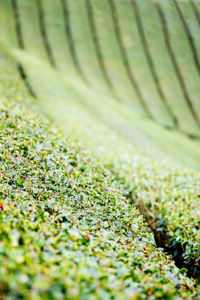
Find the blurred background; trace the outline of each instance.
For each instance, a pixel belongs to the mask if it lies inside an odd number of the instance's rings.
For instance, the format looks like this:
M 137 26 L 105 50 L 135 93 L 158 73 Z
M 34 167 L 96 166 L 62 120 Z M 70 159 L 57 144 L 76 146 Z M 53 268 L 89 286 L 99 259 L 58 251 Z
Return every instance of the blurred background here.
M 194 0 L 181 1 L 173 0 L 147 1 L 143 0 L 0 0 L 0 30 L 1 52 L 6 51 L 12 57 L 13 63 L 11 73 L 21 77 L 24 85 L 40 109 L 44 112 L 65 131 L 72 134 L 104 160 L 110 162 L 116 155 L 126 157 L 134 153 L 161 159 L 173 164 L 195 169 L 199 169 L 200 163 L 200 47 L 200 1 Z

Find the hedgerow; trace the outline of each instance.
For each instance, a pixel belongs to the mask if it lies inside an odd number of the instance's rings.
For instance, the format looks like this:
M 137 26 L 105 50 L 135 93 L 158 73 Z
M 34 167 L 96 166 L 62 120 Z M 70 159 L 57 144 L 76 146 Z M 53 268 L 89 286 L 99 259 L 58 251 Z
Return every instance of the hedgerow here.
M 199 191 L 200 181 L 200 176 L 197 172 L 182 168 L 176 168 L 159 161 L 138 157 L 135 159 L 129 159 L 128 162 L 117 166 L 122 178 L 123 186 L 126 195 L 133 203 L 139 207 L 141 211 L 148 221 L 158 239 L 158 243 L 171 252 L 178 265 L 187 268 L 188 275 L 199 278 L 200 264 L 200 227 L 199 218 L 200 214 L 199 205 L 200 195 Z
M 138 299 L 187 299 L 196 295 L 192 281 L 187 278 L 178 271 L 170 257 L 166 256 L 161 250 L 157 248 L 150 228 L 144 223 L 143 219 L 136 208 L 129 204 L 118 187 L 118 182 L 112 174 L 69 138 L 63 138 L 61 134 L 47 122 L 28 110 L 19 99 L 10 100 L 7 91 L 7 98 L 1 97 L 0 118 L 0 155 L 0 179 L 0 294 L 2 299 Z

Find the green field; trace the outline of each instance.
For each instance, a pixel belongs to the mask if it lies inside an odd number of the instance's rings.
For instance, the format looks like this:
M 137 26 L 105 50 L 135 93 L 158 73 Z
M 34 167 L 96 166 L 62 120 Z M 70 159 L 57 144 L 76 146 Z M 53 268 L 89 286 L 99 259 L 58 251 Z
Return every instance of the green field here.
M 200 172 L 200 52 L 200 0 L 159 0 L 0 0 L 0 116 L 1 120 L 0 183 L 1 187 L 0 210 L 0 299 L 200 299 L 199 281 L 200 267 Z

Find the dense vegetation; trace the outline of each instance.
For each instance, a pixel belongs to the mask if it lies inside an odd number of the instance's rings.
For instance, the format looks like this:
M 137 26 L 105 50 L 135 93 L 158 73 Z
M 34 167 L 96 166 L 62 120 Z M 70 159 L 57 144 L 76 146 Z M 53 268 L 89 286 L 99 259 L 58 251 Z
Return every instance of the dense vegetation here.
M 200 230 L 199 217 L 200 211 L 198 205 L 200 196 L 199 191 L 200 177 L 198 173 L 183 169 L 170 167 L 166 164 L 147 159 L 137 159 L 133 161 L 129 160 L 129 164 L 124 166 L 120 169 L 124 183 L 127 183 L 126 195 L 135 204 L 137 204 L 141 211 L 153 228 L 158 245 L 165 247 L 167 251 L 173 255 L 179 267 L 187 267 L 189 275 L 199 278 L 200 264 Z
M 137 209 L 130 205 L 118 188 L 116 180 L 101 164 L 94 160 L 72 140 L 63 138 L 54 128 L 50 128 L 48 123 L 32 113 L 17 100 L 5 99 L 1 99 L 0 117 L 1 121 L 1 161 L 0 246 L 0 290 L 7 298 L 24 299 L 95 299 L 146 299 L 147 295 L 151 298 L 163 299 L 181 295 L 186 299 L 195 294 L 192 282 L 178 272 L 171 259 L 166 257 L 156 246 L 150 229 L 144 222 Z
M 132 0 L 128 1 L 102 0 L 52 1 L 50 6 L 48 0 L 1 0 L 0 5 L 0 215 L 0 299 L 176 299 L 199 299 L 200 243 L 199 203 L 200 199 L 199 150 L 199 81 L 200 67 L 198 54 L 200 14 L 199 1 L 160 1 Z

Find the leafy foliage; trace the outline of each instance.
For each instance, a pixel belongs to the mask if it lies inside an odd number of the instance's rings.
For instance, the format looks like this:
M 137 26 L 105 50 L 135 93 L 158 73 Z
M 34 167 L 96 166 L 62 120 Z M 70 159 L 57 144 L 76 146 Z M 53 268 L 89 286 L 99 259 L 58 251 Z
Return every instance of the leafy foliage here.
M 0 113 L 1 123 L 1 173 L 0 236 L 0 291 L 9 299 L 125 299 L 169 299 L 179 296 L 186 299 L 195 294 L 192 282 L 179 273 L 173 262 L 162 253 L 156 246 L 150 229 L 144 222 L 137 209 L 133 207 L 125 200 L 117 186 L 117 182 L 110 172 L 92 158 L 74 142 L 68 138 L 66 142 L 54 128 L 50 128 L 48 123 L 32 113 L 18 101 L 13 102 L 7 98 L 4 102 L 1 98 L 1 109 Z
M 132 165 L 129 159 L 129 166 L 120 168 L 120 171 L 124 179 L 124 183 L 129 181 L 126 191 L 127 196 L 138 205 L 152 226 L 157 231 L 167 231 L 171 237 L 170 245 L 175 246 L 181 244 L 183 252 L 181 259 L 184 260 L 184 264 L 189 270 L 189 274 L 193 276 L 198 276 L 200 265 L 200 243 L 199 245 L 200 234 L 199 217 L 200 211 L 198 205 L 200 196 L 199 191 L 200 177 L 198 173 L 196 172 L 184 169 L 169 167 L 167 164 L 148 159 L 144 160 L 145 159 L 139 159 L 132 160 Z M 179 253 L 174 253 L 175 256 Z M 176 250 L 176 247 L 172 247 Z

